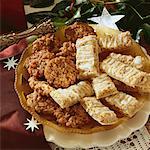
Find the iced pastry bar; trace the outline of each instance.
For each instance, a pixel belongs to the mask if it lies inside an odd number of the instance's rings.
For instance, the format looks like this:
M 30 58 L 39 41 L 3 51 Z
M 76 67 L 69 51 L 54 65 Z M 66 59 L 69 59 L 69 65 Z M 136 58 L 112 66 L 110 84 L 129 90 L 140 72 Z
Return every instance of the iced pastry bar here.
M 129 86 L 134 87 L 146 88 L 150 88 L 150 74 L 147 73 L 139 70 L 134 67 L 132 67 L 132 66 L 121 62 L 113 58 L 109 57 L 105 59 L 101 64 L 101 69 L 105 72 L 110 76 L 113 78 L 122 82 Z
M 64 108 L 69 107 L 79 102 L 80 99 L 86 96 L 90 96 L 94 94 L 94 92 L 90 83 L 85 81 L 80 81 L 82 82 L 77 83 L 79 84 L 73 85 L 65 89 L 60 88 L 51 92 L 50 95 L 52 97 L 55 102 L 59 104 L 61 108 Z
M 145 93 L 150 93 L 150 88 L 145 88 L 135 87 L 135 88 L 128 86 L 125 84 L 119 81 L 114 79 L 113 82 L 118 89 L 124 92 L 135 92 L 142 93 L 140 92 Z
M 97 100 L 98 99 L 103 98 L 117 93 L 118 92 L 117 89 L 111 79 L 107 74 L 103 73 L 98 76 L 99 77 L 93 78 L 92 83 L 93 88 L 95 92 Z
M 98 39 L 99 40 L 99 44 L 101 48 L 102 53 L 104 51 L 111 51 L 115 52 L 122 51 L 129 48 L 132 44 L 132 39 L 131 35 L 129 31 L 125 32 L 122 32 L 118 34 L 114 35 L 107 35 L 107 34 L 103 36 Z
M 91 35 L 87 36 L 82 37 L 84 38 L 78 39 L 77 38 L 76 45 L 76 50 L 77 48 L 76 57 L 76 67 L 79 71 L 79 78 L 82 79 L 86 79 L 90 78 L 95 77 L 99 74 L 99 58 L 98 56 L 100 48 L 99 47 L 96 35 Z
M 140 56 L 136 56 L 135 58 L 130 55 L 125 55 L 113 53 L 111 53 L 110 56 L 111 58 L 115 59 L 124 63 L 132 66 L 137 68 L 138 69 L 142 69 L 144 64 L 143 61 L 144 61 L 142 57 Z
M 81 104 L 86 111 L 92 118 L 98 122 L 103 125 L 108 125 L 115 124 L 118 120 L 118 119 L 115 113 L 107 107 L 103 105 L 100 101 L 95 98 L 97 97 L 86 97 L 81 100 Z
M 120 111 L 124 114 L 130 117 L 134 116 L 136 112 L 140 109 L 142 104 L 134 97 L 125 93 L 121 92 L 120 92 L 116 94 L 105 98 L 105 101 L 110 105 L 114 106 Z

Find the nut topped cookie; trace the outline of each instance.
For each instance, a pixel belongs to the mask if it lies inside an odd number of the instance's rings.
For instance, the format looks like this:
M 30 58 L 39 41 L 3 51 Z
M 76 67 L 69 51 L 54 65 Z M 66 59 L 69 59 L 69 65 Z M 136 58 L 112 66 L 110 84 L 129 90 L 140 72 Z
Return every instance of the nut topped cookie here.
M 63 57 L 59 56 L 61 57 L 57 57 L 49 61 L 46 66 L 44 72 L 45 77 L 50 85 L 51 85 L 55 88 L 66 88 L 75 83 L 77 79 L 77 74 L 78 72 L 75 65 L 73 61 L 67 58 Z

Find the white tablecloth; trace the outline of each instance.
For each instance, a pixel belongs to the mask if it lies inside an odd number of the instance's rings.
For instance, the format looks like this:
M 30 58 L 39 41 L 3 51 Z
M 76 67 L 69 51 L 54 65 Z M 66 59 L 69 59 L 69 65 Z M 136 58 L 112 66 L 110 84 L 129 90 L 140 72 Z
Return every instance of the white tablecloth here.
M 121 140 L 110 146 L 106 147 L 94 147 L 86 150 L 150 150 L 150 133 L 149 135 L 148 131 L 146 127 L 144 127 L 132 133 L 128 138 L 124 139 Z M 64 149 L 52 143 L 49 143 L 49 144 L 52 149 L 53 150 L 81 150 L 80 148 L 68 149 Z

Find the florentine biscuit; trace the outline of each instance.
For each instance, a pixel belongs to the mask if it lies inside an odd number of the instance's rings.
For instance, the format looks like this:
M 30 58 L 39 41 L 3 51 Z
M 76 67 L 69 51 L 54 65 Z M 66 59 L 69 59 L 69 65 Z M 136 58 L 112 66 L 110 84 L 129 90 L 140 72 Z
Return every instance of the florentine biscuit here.
M 28 57 L 27 58 L 25 61 L 24 65 L 27 69 L 29 74 L 31 75 L 29 76 L 33 76 L 37 78 L 40 78 L 44 76 L 44 71 L 45 67 L 49 61 L 50 60 L 53 58 L 54 58 L 54 53 L 49 52 L 46 50 L 40 50 Z
M 73 61 L 67 58 L 63 57 L 59 56 L 61 57 L 57 57 L 49 61 L 46 66 L 44 72 L 45 77 L 50 85 L 55 88 L 66 88 L 73 84 L 77 81 L 77 76 L 78 72 L 75 65 Z
M 75 23 L 67 27 L 65 31 L 65 36 L 67 39 L 67 40 L 72 42 L 76 42 L 76 40 L 85 36 L 92 35 L 96 35 L 96 33 L 95 33 L 93 28 L 87 24 L 85 23 L 79 22 L 75 22 Z
M 36 79 L 36 78 L 32 76 L 33 77 L 31 77 L 28 79 L 29 85 L 33 90 L 40 94 L 44 96 L 49 96 L 50 92 L 56 89 L 54 89 L 54 88 L 50 86 L 48 82 L 44 81 L 40 81 Z

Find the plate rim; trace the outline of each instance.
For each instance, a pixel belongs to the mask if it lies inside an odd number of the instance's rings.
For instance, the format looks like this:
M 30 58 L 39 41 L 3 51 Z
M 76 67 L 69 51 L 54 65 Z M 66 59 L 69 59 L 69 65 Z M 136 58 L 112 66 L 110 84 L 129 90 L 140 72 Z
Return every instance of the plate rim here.
M 117 142 L 117 141 L 128 137 L 131 133 L 136 131 L 137 130 L 138 130 L 144 126 L 148 120 L 150 113 L 150 93 L 149 95 L 149 100 L 146 101 L 143 108 L 132 118 L 123 123 L 116 127 L 110 130 L 97 132 L 97 133 L 86 134 L 72 133 L 63 133 L 56 130 L 55 129 L 45 125 L 43 125 L 43 129 L 46 141 L 48 142 L 52 142 L 61 147 L 66 148 L 83 148 L 100 147 L 104 147 L 109 146 Z M 135 124 L 133 124 L 133 123 L 136 119 L 137 121 L 140 116 L 140 121 L 135 122 Z M 103 137 L 106 137 L 103 139 L 107 139 L 108 137 L 108 141 L 102 141 Z M 89 142 L 89 138 L 94 139 Z M 112 134 L 111 135 L 111 136 L 108 135 Z M 59 138 L 62 137 L 64 138 Z M 68 141 L 69 138 L 69 143 Z

